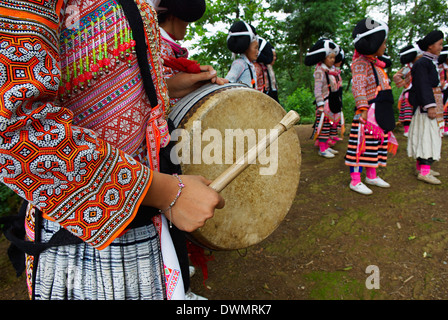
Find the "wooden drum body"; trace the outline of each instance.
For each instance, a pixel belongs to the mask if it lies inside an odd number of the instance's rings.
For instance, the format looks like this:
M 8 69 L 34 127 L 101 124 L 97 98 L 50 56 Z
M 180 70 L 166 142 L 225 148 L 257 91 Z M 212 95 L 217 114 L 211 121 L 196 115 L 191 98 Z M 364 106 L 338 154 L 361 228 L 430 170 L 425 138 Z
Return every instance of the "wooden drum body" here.
M 178 144 L 189 143 L 190 156 L 185 158 L 185 148 L 178 149 L 183 174 L 190 175 L 201 175 L 212 181 L 226 170 L 241 154 L 238 148 L 238 141 L 244 141 L 244 152 L 248 152 L 255 134 L 256 144 L 276 126 L 286 113 L 277 102 L 265 94 L 240 84 L 228 84 L 223 86 L 207 85 L 180 100 L 173 108 L 170 117 L 179 130 L 189 134 L 190 139 L 179 138 Z M 246 248 L 260 242 L 269 236 L 281 223 L 289 211 L 297 192 L 300 178 L 301 150 L 296 130 L 288 130 L 266 152 L 265 156 L 252 164 L 225 188 L 221 193 L 226 202 L 225 208 L 215 211 L 215 216 L 206 222 L 204 226 L 191 234 L 194 241 L 210 250 L 233 250 Z M 214 163 L 207 163 L 197 154 L 198 150 L 206 154 L 213 154 Z M 220 161 L 216 160 L 219 153 L 218 144 L 222 145 Z M 233 148 L 229 148 L 229 140 L 233 140 Z M 214 151 L 210 153 L 211 146 L 215 146 Z M 231 137 L 237 133 L 241 134 L 237 137 Z M 201 147 L 196 147 L 201 139 Z M 221 135 L 221 142 L 217 139 Z M 228 163 L 231 157 L 232 163 Z

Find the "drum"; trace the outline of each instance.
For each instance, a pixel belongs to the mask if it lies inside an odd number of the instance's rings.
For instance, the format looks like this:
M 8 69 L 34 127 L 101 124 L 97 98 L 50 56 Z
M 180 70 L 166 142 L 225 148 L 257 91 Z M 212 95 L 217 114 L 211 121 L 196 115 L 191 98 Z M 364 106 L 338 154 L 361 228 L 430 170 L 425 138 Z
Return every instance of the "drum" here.
M 227 84 L 222 86 L 210 84 L 203 87 L 180 100 L 173 108 L 169 116 L 173 121 L 176 128 L 171 138 L 178 141 L 172 152 L 172 157 L 177 156 L 182 168 L 182 173 L 188 175 L 201 175 L 210 180 L 214 180 L 245 152 L 269 133 L 287 113 L 275 100 L 265 94 L 241 84 Z M 192 241 L 211 250 L 233 250 L 247 248 L 264 240 L 279 226 L 289 211 L 297 193 L 300 178 L 301 152 L 300 144 L 296 130 L 292 129 L 284 133 L 258 160 L 253 163 L 225 188 L 221 193 L 226 202 L 225 208 L 215 211 L 214 217 L 208 220 L 203 227 L 190 234 Z

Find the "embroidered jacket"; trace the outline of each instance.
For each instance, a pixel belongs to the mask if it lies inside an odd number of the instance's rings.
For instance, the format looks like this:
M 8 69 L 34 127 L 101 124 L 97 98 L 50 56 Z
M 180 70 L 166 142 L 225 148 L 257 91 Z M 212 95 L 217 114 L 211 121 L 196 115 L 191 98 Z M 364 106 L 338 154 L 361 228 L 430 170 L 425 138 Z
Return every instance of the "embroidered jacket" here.
M 426 112 L 428 108 L 435 107 L 437 106 L 434 94 L 434 89 L 440 86 L 440 81 L 436 63 L 438 57 L 428 52 L 424 52 L 422 57 L 415 63 L 412 69 L 412 87 L 410 91 L 410 96 L 409 100 L 414 107 L 420 107 L 422 112 Z
M 241 54 L 240 58 L 233 61 L 231 68 L 225 78 L 229 80 L 232 83 L 236 83 L 240 82 L 245 84 L 252 88 L 258 88 L 257 80 L 257 76 L 255 67 L 253 63 L 249 61 L 245 54 Z
M 68 73 L 72 77 L 82 70 L 78 68 L 89 54 L 91 63 L 98 56 L 94 50 L 102 50 L 111 57 L 115 31 L 124 27 L 125 21 L 116 1 L 60 0 L 26 1 L 0 0 L 0 180 L 19 195 L 41 210 L 45 218 L 55 221 L 87 243 L 99 249 L 104 248 L 118 236 L 132 220 L 151 183 L 152 172 L 148 166 L 158 167 L 149 161 L 158 151 L 162 140 L 164 123 L 163 114 L 165 110 L 166 90 L 161 77 L 157 76 L 155 71 L 161 66 L 156 57 L 158 42 L 148 43 L 150 62 L 160 106 L 151 110 L 141 84 L 141 76 L 134 64 L 136 59 L 131 57 L 131 67 L 116 66 L 84 92 L 80 91 L 61 103 L 57 102 L 58 91 L 66 79 L 61 76 L 61 67 L 69 67 Z M 143 11 L 148 21 L 154 21 L 155 12 L 150 8 L 143 6 Z M 72 33 L 71 20 L 79 22 L 80 33 Z M 101 21 L 90 28 L 91 22 L 95 23 L 98 16 Z M 146 31 L 146 40 L 155 38 Z M 146 152 L 147 147 L 146 165 L 141 163 Z M 122 20 L 117 19 L 119 13 Z
M 324 64 L 320 63 L 315 67 L 314 78 L 314 95 L 316 100 L 316 104 L 317 108 L 322 107 L 325 103 L 325 99 L 329 96 L 330 90 L 335 93 L 339 89 L 337 81 L 334 75 L 330 74 L 330 69 Z M 327 80 L 326 73 L 328 74 L 328 78 L 331 82 L 329 84 Z

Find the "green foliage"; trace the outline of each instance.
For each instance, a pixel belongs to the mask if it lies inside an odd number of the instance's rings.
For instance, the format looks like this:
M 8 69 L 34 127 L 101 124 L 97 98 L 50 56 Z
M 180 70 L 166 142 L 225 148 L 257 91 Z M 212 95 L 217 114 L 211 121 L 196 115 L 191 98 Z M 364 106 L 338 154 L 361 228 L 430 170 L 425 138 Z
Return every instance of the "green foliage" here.
M 303 118 L 311 117 L 309 97 L 314 85 L 312 76 L 314 69 L 303 65 L 303 59 L 310 46 L 321 37 L 330 37 L 340 45 L 346 54 L 346 65 L 343 69 L 342 77 L 346 83 L 344 91 L 344 112 L 347 122 L 352 120 L 354 103 L 349 84 L 351 79 L 350 64 L 353 55 L 352 30 L 358 21 L 368 16 L 386 22 L 389 26 L 389 33 L 387 54 L 391 57 L 393 65 L 387 70 L 390 78 L 400 67 L 398 52 L 403 46 L 415 42 L 431 30 L 442 27 L 447 30 L 448 13 L 446 0 L 293 0 L 207 0 L 207 10 L 203 18 L 190 25 L 189 39 L 197 40 L 190 49 L 195 49 L 196 54 L 191 57 L 203 64 L 211 64 L 222 78 L 226 76 L 233 60 L 231 52 L 227 48 L 226 41 L 228 30 L 233 22 L 239 19 L 245 20 L 255 26 L 259 35 L 267 39 L 276 49 L 278 58 L 274 66 L 278 82 L 280 103 L 287 109 L 298 109 Z M 397 102 L 401 90 L 393 90 Z
M 13 215 L 16 214 L 21 204 L 22 200 L 19 196 L 6 186 L 4 184 L 0 183 L 0 217 L 9 215 Z

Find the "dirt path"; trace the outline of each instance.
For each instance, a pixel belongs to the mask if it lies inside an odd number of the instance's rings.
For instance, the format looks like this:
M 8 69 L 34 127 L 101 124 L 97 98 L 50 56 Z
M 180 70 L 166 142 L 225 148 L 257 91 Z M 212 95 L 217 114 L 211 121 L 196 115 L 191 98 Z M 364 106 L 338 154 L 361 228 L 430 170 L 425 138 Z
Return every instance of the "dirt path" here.
M 214 300 L 227 299 L 243 300 L 250 299 L 280 299 L 284 300 L 337 299 L 448 299 L 448 214 L 446 210 L 448 203 L 448 150 L 445 142 L 442 153 L 442 161 L 434 166 L 441 174 L 442 186 L 433 186 L 416 181 L 414 162 L 406 156 L 406 141 L 400 127 L 395 131 L 400 144 L 397 155 L 389 160 L 387 168 L 379 170 L 379 175 L 392 184 L 391 189 L 374 189 L 374 195 L 367 197 L 356 194 L 348 189 L 349 175 L 343 160 L 347 140 L 334 147 L 341 152 L 336 158 L 327 160 L 317 155 L 317 151 L 310 140 L 311 126 L 298 126 L 302 150 L 301 182 L 295 201 L 287 217 L 276 231 L 265 241 L 242 252 L 212 252 L 213 260 L 208 263 L 209 278 L 204 282 L 200 270 L 192 279 L 193 291 Z M 0 289 L 0 299 L 26 299 L 24 278 L 16 279 L 5 258 L 7 245 L 6 241 L 0 241 Z M 379 289 L 366 289 L 366 279 L 370 276 L 366 272 L 367 266 L 376 266 L 379 273 Z

